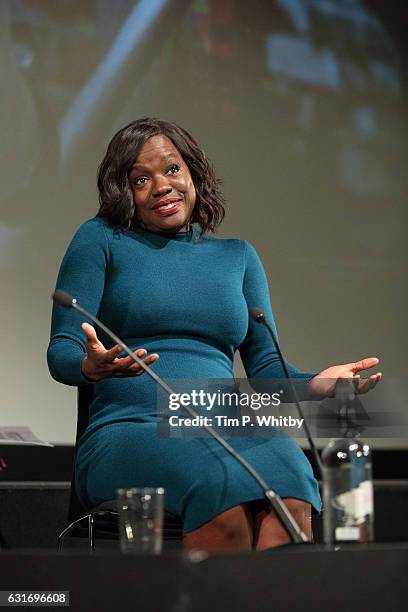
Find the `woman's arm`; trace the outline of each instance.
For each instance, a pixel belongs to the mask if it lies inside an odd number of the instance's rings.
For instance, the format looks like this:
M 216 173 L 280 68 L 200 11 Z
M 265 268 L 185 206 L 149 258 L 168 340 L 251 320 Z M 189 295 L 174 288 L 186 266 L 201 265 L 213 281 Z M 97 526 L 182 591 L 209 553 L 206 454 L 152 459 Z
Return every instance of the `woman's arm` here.
M 56 287 L 73 295 L 81 305 L 96 316 L 99 310 L 104 288 L 106 271 L 109 263 L 109 248 L 107 235 L 102 220 L 93 219 L 84 223 L 78 230 L 72 240 L 63 258 L 57 280 Z M 73 309 L 67 309 L 54 304 L 52 313 L 51 336 L 47 354 L 47 360 L 50 373 L 55 380 L 64 384 L 76 386 L 90 382 L 83 375 L 81 369 L 81 363 L 86 354 L 86 337 L 81 325 L 85 318 Z
M 250 384 L 256 388 L 260 387 L 260 379 L 284 381 L 285 375 L 272 339 L 265 327 L 249 319 L 248 330 L 244 341 L 239 348 L 244 367 L 248 378 L 254 381 Z M 267 321 L 271 325 L 277 337 L 276 327 L 272 311 L 268 283 L 262 263 L 254 248 L 249 243 L 245 242 L 245 268 L 243 290 L 248 308 L 255 306 L 261 309 Z M 297 379 L 296 386 L 299 396 L 304 399 L 309 399 L 307 388 L 307 382 L 315 375 L 310 372 L 303 372 L 285 360 L 289 375 L 293 379 Z M 284 401 L 291 401 L 291 397 L 286 397 Z
M 346 364 L 332 366 L 317 374 L 300 371 L 286 361 L 289 375 L 294 381 L 299 398 L 311 400 L 334 396 L 336 381 L 340 378 L 354 378 L 356 393 L 365 393 L 374 387 L 381 378 L 381 373 L 374 374 L 365 379 L 361 379 L 358 372 L 375 367 L 380 362 L 374 356 Z M 250 320 L 246 337 L 239 349 L 246 372 L 249 379 L 284 379 L 285 377 L 273 342 L 264 326 Z M 274 322 L 270 300 L 268 284 L 262 264 L 255 250 L 249 243 L 246 243 L 246 251 L 244 285 L 243 290 L 248 307 L 257 306 L 264 312 L 267 321 L 272 327 L 276 335 L 276 327 Z M 287 396 L 281 401 L 294 401 Z M 258 388 L 260 382 L 254 382 Z
M 65 384 L 76 386 L 112 377 L 130 377 L 143 375 L 145 370 L 129 356 L 119 357 L 123 350 L 121 346 L 117 345 L 107 349 L 99 339 L 96 330 L 84 320 L 83 316 L 73 309 L 67 309 L 54 304 L 52 317 L 51 338 L 47 355 L 49 370 L 54 379 Z M 109 233 L 100 219 L 92 219 L 81 226 L 70 244 L 62 262 L 56 286 L 73 295 L 84 308 L 94 315 L 98 316 L 106 281 L 110 258 Z M 150 365 L 160 357 L 155 353 L 147 355 L 147 349 L 139 348 L 134 352 L 143 360 L 146 365 Z
M 241 356 L 248 378 L 281 378 L 285 377 L 277 352 L 272 340 L 265 327 L 249 319 L 248 331 L 245 339 L 239 348 Z M 265 315 L 267 321 L 271 326 L 277 336 L 276 326 L 274 320 L 271 304 L 268 283 L 263 266 L 254 248 L 249 243 L 245 242 L 245 271 L 243 289 L 248 308 L 255 306 L 261 309 Z M 301 371 L 286 361 L 289 373 L 292 378 L 310 379 L 314 374 Z

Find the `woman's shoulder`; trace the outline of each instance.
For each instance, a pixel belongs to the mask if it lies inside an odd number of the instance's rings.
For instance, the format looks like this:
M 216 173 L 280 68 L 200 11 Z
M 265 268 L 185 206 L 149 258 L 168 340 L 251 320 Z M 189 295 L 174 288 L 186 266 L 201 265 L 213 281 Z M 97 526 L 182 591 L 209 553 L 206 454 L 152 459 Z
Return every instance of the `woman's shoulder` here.
M 214 243 L 215 247 L 226 252 L 231 252 L 242 255 L 245 260 L 259 259 L 257 251 L 250 241 L 244 239 L 232 237 L 221 237 L 213 235 L 205 235 L 203 240 L 209 241 L 210 245 Z
M 221 249 L 231 249 L 243 251 L 246 249 L 247 241 L 243 239 L 232 237 L 223 237 L 213 234 L 205 234 L 201 239 Z
M 109 237 L 108 226 L 104 220 L 96 217 L 93 217 L 83 222 L 77 229 L 72 238 L 68 247 L 68 252 L 77 251 L 91 251 L 95 249 L 106 251 L 109 251 Z
M 112 229 L 105 219 L 100 218 L 96 217 L 92 217 L 81 224 L 76 231 L 74 236 L 74 240 L 78 241 L 85 240 L 97 241 L 101 240 L 107 243 L 109 235 L 112 231 Z
M 90 233 L 94 232 L 95 233 L 105 232 L 108 226 L 105 220 L 101 218 L 96 217 L 92 217 L 83 222 L 78 228 L 77 233 L 86 233 L 84 232 Z

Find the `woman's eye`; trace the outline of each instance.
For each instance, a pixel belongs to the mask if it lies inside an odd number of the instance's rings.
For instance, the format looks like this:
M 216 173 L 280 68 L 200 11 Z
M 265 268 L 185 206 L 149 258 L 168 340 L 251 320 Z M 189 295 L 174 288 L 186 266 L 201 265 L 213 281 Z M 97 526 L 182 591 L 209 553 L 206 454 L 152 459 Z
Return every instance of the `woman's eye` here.
M 144 186 L 147 181 L 148 180 L 146 176 L 138 176 L 140 177 L 136 177 L 131 180 L 132 184 L 137 187 L 140 186 Z M 166 171 L 167 173 L 176 174 L 180 171 L 180 165 L 176 164 L 171 164 Z
M 137 186 L 144 185 L 146 180 L 147 180 L 145 176 L 144 178 L 143 176 L 141 177 L 137 177 L 132 181 L 133 185 Z

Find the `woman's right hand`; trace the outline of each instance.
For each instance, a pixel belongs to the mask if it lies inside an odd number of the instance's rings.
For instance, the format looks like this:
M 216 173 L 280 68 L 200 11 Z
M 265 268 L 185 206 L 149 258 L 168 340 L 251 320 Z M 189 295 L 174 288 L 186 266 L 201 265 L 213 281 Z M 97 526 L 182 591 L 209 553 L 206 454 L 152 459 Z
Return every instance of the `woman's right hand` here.
M 81 364 L 81 370 L 85 377 L 95 381 L 110 377 L 125 377 L 138 376 L 144 373 L 144 369 L 129 356 L 119 358 L 118 356 L 124 349 L 119 345 L 115 345 L 111 349 L 107 350 L 98 338 L 94 327 L 87 323 L 83 323 L 82 328 L 86 335 L 87 342 L 86 347 L 87 353 Z M 142 361 L 148 366 L 159 358 L 159 354 L 151 354 Z M 134 352 L 140 358 L 147 356 L 147 349 L 141 348 Z

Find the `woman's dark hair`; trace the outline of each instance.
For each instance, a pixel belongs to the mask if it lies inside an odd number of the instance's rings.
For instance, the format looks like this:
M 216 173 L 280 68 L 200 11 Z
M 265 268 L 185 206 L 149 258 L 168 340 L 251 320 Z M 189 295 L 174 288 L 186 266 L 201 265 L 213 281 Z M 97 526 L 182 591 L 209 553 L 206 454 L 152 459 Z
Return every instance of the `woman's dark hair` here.
M 100 208 L 97 216 L 105 219 L 114 227 L 122 229 L 137 229 L 139 225 L 136 217 L 132 191 L 128 175 L 143 145 L 150 137 L 161 134 L 169 138 L 177 148 L 190 171 L 196 191 L 196 202 L 192 213 L 191 222 L 196 223 L 201 227 L 201 233 L 213 232 L 223 219 L 225 214 L 225 201 L 220 189 L 220 181 L 215 175 L 212 165 L 199 145 L 187 131 L 172 123 L 152 118 L 143 118 L 127 125 L 115 134 L 108 146 L 106 154 L 98 170 L 98 184 Z

